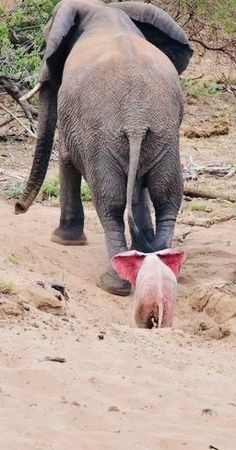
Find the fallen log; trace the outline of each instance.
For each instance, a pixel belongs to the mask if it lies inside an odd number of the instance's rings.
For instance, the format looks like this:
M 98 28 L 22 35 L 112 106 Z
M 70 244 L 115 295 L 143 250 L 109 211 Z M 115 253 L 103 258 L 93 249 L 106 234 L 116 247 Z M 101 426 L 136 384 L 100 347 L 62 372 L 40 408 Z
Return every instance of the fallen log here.
M 232 195 L 222 194 L 218 192 L 215 193 L 211 191 L 198 189 L 196 188 L 192 188 L 187 186 L 185 187 L 184 188 L 184 195 L 188 197 L 195 198 L 193 197 L 199 198 L 212 199 L 216 199 L 225 200 L 234 203 L 236 202 L 236 197 L 230 196 Z

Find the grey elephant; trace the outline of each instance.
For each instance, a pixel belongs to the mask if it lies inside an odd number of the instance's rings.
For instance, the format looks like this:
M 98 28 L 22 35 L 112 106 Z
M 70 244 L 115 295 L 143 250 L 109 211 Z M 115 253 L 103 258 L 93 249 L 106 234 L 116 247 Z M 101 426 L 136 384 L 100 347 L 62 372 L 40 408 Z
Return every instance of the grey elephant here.
M 39 101 L 38 137 L 30 176 L 24 192 L 15 206 L 15 213 L 25 212 L 33 202 L 45 177 L 50 157 L 56 124 L 58 120 L 60 151 L 61 214 L 59 227 L 53 232 L 52 241 L 66 245 L 82 245 L 86 243 L 84 231 L 84 214 L 80 192 L 82 176 L 86 179 L 91 190 L 92 199 L 104 230 L 109 260 L 115 255 L 128 249 L 124 231 L 124 212 L 127 205 L 129 226 L 132 239 L 132 248 L 145 252 L 154 252 L 171 246 L 175 223 L 182 196 L 182 180 L 179 150 L 179 129 L 183 113 L 182 94 L 178 75 L 186 68 L 192 55 L 192 51 L 185 33 L 169 15 L 153 5 L 136 2 L 113 3 L 109 6 L 97 0 L 61 0 L 54 9 L 51 19 L 45 29 L 46 47 L 44 59 L 37 86 L 33 91 L 40 90 Z M 129 295 L 130 283 L 120 279 L 110 265 L 99 281 L 100 288 L 118 295 Z M 150 213 L 149 195 L 155 210 L 156 226 L 154 232 Z

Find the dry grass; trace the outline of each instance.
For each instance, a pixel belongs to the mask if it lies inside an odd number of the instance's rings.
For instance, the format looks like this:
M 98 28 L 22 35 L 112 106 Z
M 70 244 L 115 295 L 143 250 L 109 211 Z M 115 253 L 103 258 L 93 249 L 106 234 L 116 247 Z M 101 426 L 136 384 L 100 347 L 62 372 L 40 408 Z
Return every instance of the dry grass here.
M 12 296 L 16 294 L 16 290 L 15 286 L 13 282 L 9 280 L 0 280 L 0 294 L 11 295 L 13 295 Z

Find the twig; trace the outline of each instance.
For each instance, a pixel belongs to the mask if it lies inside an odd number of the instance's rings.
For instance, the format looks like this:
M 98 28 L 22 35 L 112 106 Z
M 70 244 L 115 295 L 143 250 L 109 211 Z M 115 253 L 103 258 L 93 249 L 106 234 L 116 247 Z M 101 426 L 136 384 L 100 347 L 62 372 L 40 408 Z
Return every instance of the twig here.
M 210 46 L 204 42 L 202 40 L 191 37 L 190 36 L 190 41 L 197 43 L 202 46 L 205 50 L 219 52 L 223 53 L 231 59 L 231 61 L 236 62 L 236 58 L 232 50 L 232 52 L 226 48 L 230 46 L 233 48 L 235 48 L 235 43 L 236 41 L 232 39 L 231 41 L 226 43 L 226 44 L 219 47 L 214 47 Z
M 199 39 L 197 39 L 192 37 L 191 36 L 190 41 L 200 44 L 204 49 L 211 51 L 216 51 L 221 52 L 225 50 L 226 45 L 223 45 L 219 47 L 212 47 L 205 43 Z
M 228 90 L 226 91 L 232 93 L 236 98 L 236 87 L 231 84 L 227 79 L 225 75 L 226 74 L 223 74 L 223 78 L 225 90 Z
M 233 166 L 230 171 L 222 178 L 224 179 L 228 179 L 234 176 L 236 172 L 236 170 Z
M 206 74 L 203 73 L 202 74 L 195 77 L 188 77 L 189 80 L 192 81 L 198 80 L 202 78 L 204 78 L 202 77 Z
M 236 220 L 236 214 L 232 214 L 224 217 L 221 217 L 202 219 L 201 218 L 197 219 L 189 218 L 191 219 L 182 219 L 178 220 L 178 224 L 186 225 L 191 226 L 198 226 L 208 228 L 215 224 L 225 222 L 231 220 Z
M 181 235 L 174 237 L 174 240 L 178 242 L 178 243 L 182 243 L 185 239 L 191 232 L 191 230 L 189 230 L 187 231 L 182 233 Z
M 183 176 L 185 181 L 190 180 L 196 180 L 198 178 L 198 174 L 196 169 L 196 165 L 194 165 L 193 160 L 191 156 L 189 156 L 189 162 L 186 168 L 184 166 L 183 169 Z
M 7 177 L 7 178 L 11 178 L 16 179 L 20 181 L 24 182 L 24 177 L 21 175 L 14 172 L 11 172 L 4 169 L 0 169 L 0 175 L 3 175 Z
M 28 127 L 26 127 L 22 121 L 13 113 L 6 107 L 1 103 L 0 104 L 0 108 L 1 108 L 7 112 L 9 114 L 17 121 L 18 121 L 23 128 L 27 131 L 29 135 L 36 139 L 37 137 L 35 133 L 31 131 Z
M 0 128 L 6 125 L 14 120 L 14 118 L 12 117 L 9 118 L 0 123 Z
M 44 359 L 44 361 L 50 361 L 54 362 L 65 363 L 66 361 L 67 360 L 63 357 L 54 357 L 46 356 Z
M 200 190 L 196 188 L 186 187 L 184 189 L 184 195 L 188 196 L 189 197 L 194 197 L 198 198 L 199 197 L 209 199 L 219 199 L 228 201 L 234 203 L 236 202 L 236 198 L 231 196 L 231 195 L 222 194 L 218 192 L 219 193 L 214 193 L 207 190 Z

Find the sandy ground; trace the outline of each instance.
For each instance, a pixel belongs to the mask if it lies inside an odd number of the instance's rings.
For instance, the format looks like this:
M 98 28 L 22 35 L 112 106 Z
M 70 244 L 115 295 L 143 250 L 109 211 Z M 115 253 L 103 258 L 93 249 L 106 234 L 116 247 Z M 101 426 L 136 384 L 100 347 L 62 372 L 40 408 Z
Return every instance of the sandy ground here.
M 199 227 L 186 238 L 184 246 L 190 256 L 182 274 L 173 330 L 139 330 L 133 326 L 132 298 L 120 298 L 105 293 L 95 286 L 96 279 L 106 266 L 106 259 L 103 234 L 92 206 L 86 208 L 86 227 L 89 243 L 88 247 L 66 248 L 50 242 L 50 232 L 57 225 L 59 209 L 35 204 L 26 215 L 14 216 L 11 205 L 1 201 L 0 255 L 1 279 L 13 280 L 17 290 L 16 295 L 1 295 L 0 304 L 1 327 L 0 376 L 0 443 L 3 450 L 89 449 L 106 450 L 127 449 L 194 450 L 214 448 L 221 450 L 234 450 L 236 437 L 236 329 L 235 325 L 236 307 L 236 295 L 234 275 L 236 256 L 236 242 L 231 239 L 236 230 L 235 221 L 226 222 L 222 235 L 222 224 L 217 224 L 208 229 Z M 60 301 L 35 283 L 39 280 L 64 282 L 68 288 L 69 301 Z M 44 360 L 46 356 L 66 358 L 64 363 Z M 216 339 L 227 333 L 230 327 L 232 333 L 222 340 Z M 183 225 L 178 225 L 176 234 L 184 232 Z

